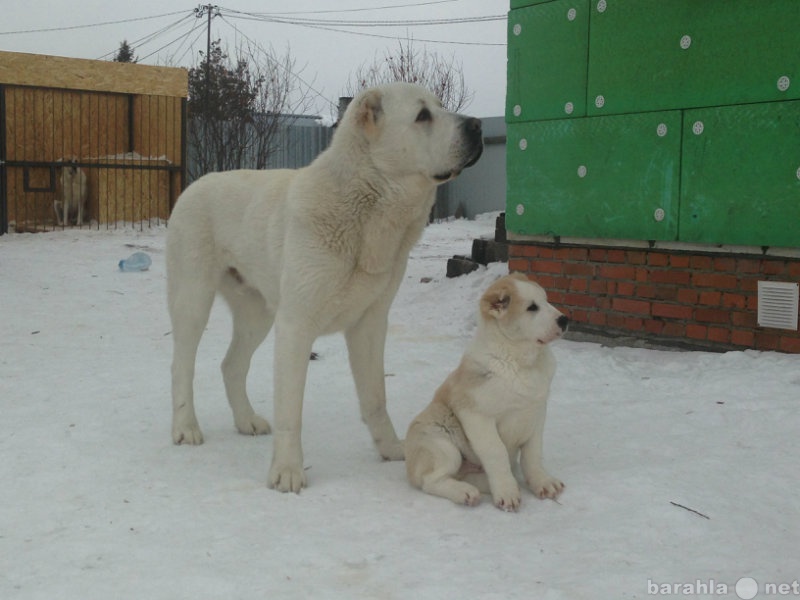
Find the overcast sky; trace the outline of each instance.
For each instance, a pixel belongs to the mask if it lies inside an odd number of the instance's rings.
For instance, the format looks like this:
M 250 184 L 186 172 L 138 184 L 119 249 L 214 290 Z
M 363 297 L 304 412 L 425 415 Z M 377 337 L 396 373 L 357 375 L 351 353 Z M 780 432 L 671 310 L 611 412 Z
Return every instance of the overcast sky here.
M 416 47 L 461 62 L 467 85 L 474 93 L 474 100 L 464 112 L 480 117 L 503 116 L 506 78 L 506 19 L 470 23 L 378 25 L 382 21 L 454 20 L 478 17 L 503 16 L 508 12 L 508 0 L 283 0 L 222 0 L 216 3 L 223 13 L 212 21 L 212 37 L 234 47 L 240 41 L 249 39 L 265 46 L 271 45 L 281 54 L 288 48 L 295 59 L 298 75 L 320 95 L 315 105 L 319 114 L 330 116 L 329 102 L 334 102 L 344 92 L 346 80 L 358 66 L 383 56 L 386 50 L 397 46 L 397 39 L 414 38 Z M 135 46 L 135 52 L 143 64 L 170 64 L 190 67 L 206 44 L 206 18 L 198 19 L 193 13 L 198 4 L 154 0 L 118 1 L 83 0 L 79 3 L 65 0 L 3 0 L 0 21 L 0 50 L 94 59 L 113 56 L 123 38 Z M 316 27 L 256 20 L 247 14 L 268 14 L 285 20 L 370 21 L 370 26 L 354 27 L 339 23 L 317 23 Z M 440 43 L 424 40 L 464 42 L 460 44 Z

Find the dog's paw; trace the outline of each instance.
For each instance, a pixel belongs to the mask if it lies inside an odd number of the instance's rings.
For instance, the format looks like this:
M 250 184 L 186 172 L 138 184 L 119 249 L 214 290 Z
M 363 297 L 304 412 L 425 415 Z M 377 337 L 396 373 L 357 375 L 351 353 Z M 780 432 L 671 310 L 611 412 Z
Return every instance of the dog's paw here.
M 534 480 L 529 481 L 529 486 L 533 494 L 540 499 L 556 499 L 565 488 L 565 484 L 559 480 L 548 475 L 545 475 Z
M 383 459 L 389 461 L 401 461 L 405 459 L 404 440 L 397 440 L 391 443 L 383 443 L 378 446 L 378 451 Z
M 521 497 L 519 487 L 515 482 L 506 485 L 495 491 L 493 489 L 493 499 L 496 507 L 507 512 L 516 512 L 521 504 Z
M 288 492 L 299 493 L 302 488 L 306 486 L 306 479 L 303 467 L 298 468 L 289 466 L 273 465 L 270 470 L 268 483 L 269 487 L 276 490 L 284 493 Z
M 263 435 L 271 433 L 271 427 L 268 421 L 256 414 L 250 416 L 235 423 L 237 429 L 241 434 L 248 435 Z
M 177 445 L 185 444 L 190 445 L 199 445 L 203 443 L 203 435 L 196 421 L 194 423 L 184 424 L 173 424 L 172 433 L 173 442 Z
M 469 485 L 464 490 L 464 496 L 463 505 L 472 507 L 476 506 L 480 503 L 481 499 L 481 494 L 479 490 L 473 486 Z

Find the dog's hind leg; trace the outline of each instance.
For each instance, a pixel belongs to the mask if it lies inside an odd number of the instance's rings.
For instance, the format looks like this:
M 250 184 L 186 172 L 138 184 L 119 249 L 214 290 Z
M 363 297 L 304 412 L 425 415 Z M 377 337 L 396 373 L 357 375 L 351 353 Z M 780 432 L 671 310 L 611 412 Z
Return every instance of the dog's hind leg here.
M 233 334 L 230 346 L 222 363 L 222 371 L 228 400 L 232 410 L 236 428 L 240 433 L 249 435 L 268 434 L 271 429 L 268 421 L 255 413 L 247 395 L 246 380 L 253 354 L 266 337 L 273 323 L 274 315 L 268 310 L 263 296 L 255 290 L 242 285 L 237 271 L 228 274 L 220 290 L 231 309 L 233 317 Z
M 203 438 L 195 413 L 193 398 L 193 383 L 198 346 L 208 320 L 215 293 L 214 287 L 209 287 L 207 281 L 186 269 L 168 276 L 168 301 L 174 347 L 172 367 L 172 399 L 173 409 L 172 432 L 174 444 L 202 444 Z
M 460 469 L 462 462 L 461 452 L 450 441 L 437 436 L 429 435 L 423 446 L 417 449 L 414 457 L 410 458 L 416 464 L 408 466 L 413 484 L 417 485 L 426 493 L 446 498 L 456 503 L 471 506 L 477 505 L 480 501 L 481 494 L 479 489 L 469 483 L 455 478 Z

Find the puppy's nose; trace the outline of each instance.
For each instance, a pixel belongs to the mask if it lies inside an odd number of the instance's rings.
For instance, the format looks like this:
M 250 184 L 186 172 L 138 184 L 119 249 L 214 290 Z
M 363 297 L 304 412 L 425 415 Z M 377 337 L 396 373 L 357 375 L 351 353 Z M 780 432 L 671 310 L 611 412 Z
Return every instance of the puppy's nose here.
M 557 319 L 557 324 L 560 328 L 562 331 L 566 331 L 568 326 L 569 321 L 568 317 L 567 317 L 563 315 Z

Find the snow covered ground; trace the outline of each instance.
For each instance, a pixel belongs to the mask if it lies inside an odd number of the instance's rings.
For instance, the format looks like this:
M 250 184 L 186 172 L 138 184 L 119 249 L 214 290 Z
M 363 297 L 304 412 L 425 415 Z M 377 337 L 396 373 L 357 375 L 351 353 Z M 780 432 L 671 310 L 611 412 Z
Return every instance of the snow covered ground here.
M 170 436 L 170 327 L 165 307 L 164 230 L 68 231 L 46 234 L 10 234 L 0 239 L 0 599 L 259 599 L 263 598 L 434 599 L 464 598 L 570 600 L 663 597 L 668 590 L 678 597 L 749 597 L 747 576 L 757 581 L 758 598 L 776 596 L 800 579 L 800 442 L 800 357 L 750 351 L 721 354 L 633 349 L 562 340 L 553 345 L 559 364 L 552 393 L 545 439 L 546 465 L 568 485 L 558 502 L 538 500 L 527 492 L 519 514 L 502 513 L 486 501 L 476 508 L 461 507 L 408 487 L 402 463 L 381 462 L 359 417 L 342 336 L 323 338 L 314 345 L 321 358 L 311 363 L 304 416 L 304 446 L 310 487 L 298 495 L 281 495 L 265 487 L 272 439 L 235 434 L 218 367 L 227 346 L 230 320 L 223 303 L 216 304 L 198 358 L 195 403 L 207 443 L 200 447 L 173 446 Z M 447 256 L 468 253 L 472 238 L 493 233 L 494 216 L 430 225 L 414 252 L 391 315 L 386 365 L 391 414 L 400 432 L 429 401 L 434 390 L 455 365 L 474 330 L 477 297 L 506 267 L 500 264 L 451 281 L 444 277 Z M 248 386 L 258 411 L 271 418 L 272 335 L 255 357 Z M 117 261 L 140 249 L 154 258 L 150 272 L 119 273 Z

